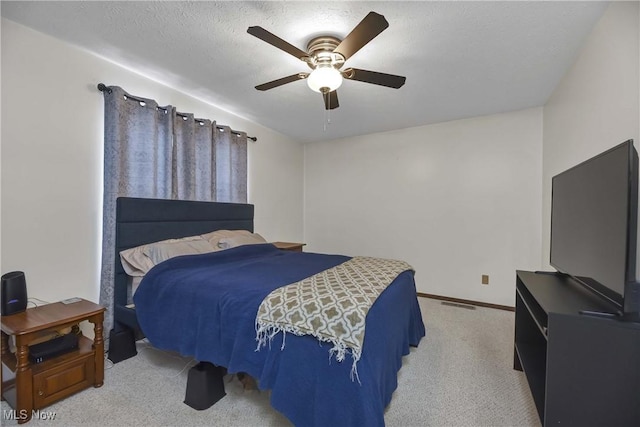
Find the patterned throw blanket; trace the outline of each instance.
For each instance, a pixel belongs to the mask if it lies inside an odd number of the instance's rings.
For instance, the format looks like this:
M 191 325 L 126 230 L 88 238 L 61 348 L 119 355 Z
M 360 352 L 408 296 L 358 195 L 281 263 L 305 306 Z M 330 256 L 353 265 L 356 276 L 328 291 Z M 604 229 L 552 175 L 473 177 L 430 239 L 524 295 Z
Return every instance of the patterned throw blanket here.
M 288 332 L 297 335 L 312 335 L 321 341 L 333 343 L 333 347 L 330 351 L 330 357 L 335 354 L 336 360 L 342 362 L 349 350 L 353 359 L 351 374 L 352 378 L 357 375 L 356 365 L 361 356 L 365 333 L 365 322 L 368 311 L 378 297 L 399 274 L 412 268 L 407 262 L 368 257 L 355 257 L 345 262 L 300 281 L 274 290 L 261 302 L 256 319 L 258 350 L 272 340 L 279 332 L 283 332 L 283 349 L 285 344 L 284 335 Z

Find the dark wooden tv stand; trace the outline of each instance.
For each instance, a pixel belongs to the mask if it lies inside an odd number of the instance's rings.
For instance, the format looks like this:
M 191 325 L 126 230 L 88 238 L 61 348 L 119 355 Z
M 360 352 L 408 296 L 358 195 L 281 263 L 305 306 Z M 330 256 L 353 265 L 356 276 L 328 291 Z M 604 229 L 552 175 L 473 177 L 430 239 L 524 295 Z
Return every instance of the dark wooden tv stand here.
M 524 370 L 543 426 L 640 426 L 640 323 L 626 322 L 607 314 L 616 312 L 615 305 L 601 298 L 570 277 L 554 273 L 540 273 L 517 271 L 514 369 Z

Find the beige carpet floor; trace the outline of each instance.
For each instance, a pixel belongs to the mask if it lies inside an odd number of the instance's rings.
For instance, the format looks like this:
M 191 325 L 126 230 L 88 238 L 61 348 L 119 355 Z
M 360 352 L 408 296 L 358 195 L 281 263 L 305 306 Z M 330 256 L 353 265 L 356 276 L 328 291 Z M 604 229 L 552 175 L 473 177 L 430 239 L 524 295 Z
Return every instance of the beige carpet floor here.
M 435 300 L 419 298 L 427 334 L 418 347 L 407 356 L 399 373 L 399 385 L 384 415 L 387 427 L 422 426 L 540 426 L 537 414 L 523 374 L 512 369 L 513 353 L 514 312 L 479 307 L 474 310 L 444 305 Z M 226 378 L 227 396 L 206 411 L 195 411 L 183 403 L 188 369 L 195 363 L 189 359 L 155 349 L 140 341 L 138 356 L 112 366 L 108 363 L 103 387 L 84 391 L 43 409 L 56 417 L 52 420 L 32 420 L 28 426 L 237 426 L 289 426 L 288 420 L 269 406 L 269 392 L 245 391 L 235 376 Z M 15 421 L 8 419 L 10 407 L 2 401 L 2 425 L 15 425 Z

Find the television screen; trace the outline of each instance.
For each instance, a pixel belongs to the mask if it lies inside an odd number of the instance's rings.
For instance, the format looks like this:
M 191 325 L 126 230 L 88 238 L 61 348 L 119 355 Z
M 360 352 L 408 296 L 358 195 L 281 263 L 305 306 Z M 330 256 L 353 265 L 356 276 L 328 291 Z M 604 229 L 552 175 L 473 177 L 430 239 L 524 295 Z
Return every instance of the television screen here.
M 552 178 L 551 252 L 550 257 L 551 264 L 560 272 L 569 274 L 622 307 L 624 303 L 625 289 L 635 282 L 638 162 L 638 155 L 633 146 L 633 140 L 629 140 Z

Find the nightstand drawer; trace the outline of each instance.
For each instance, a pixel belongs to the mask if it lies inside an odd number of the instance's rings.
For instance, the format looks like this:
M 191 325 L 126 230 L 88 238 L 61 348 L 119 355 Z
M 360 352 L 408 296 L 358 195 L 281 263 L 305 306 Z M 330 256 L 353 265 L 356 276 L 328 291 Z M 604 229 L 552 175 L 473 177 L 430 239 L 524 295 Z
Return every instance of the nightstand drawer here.
M 35 410 L 49 405 L 54 402 L 93 385 L 94 383 L 94 353 L 85 353 L 64 363 L 58 364 L 39 373 L 33 375 L 33 406 Z

